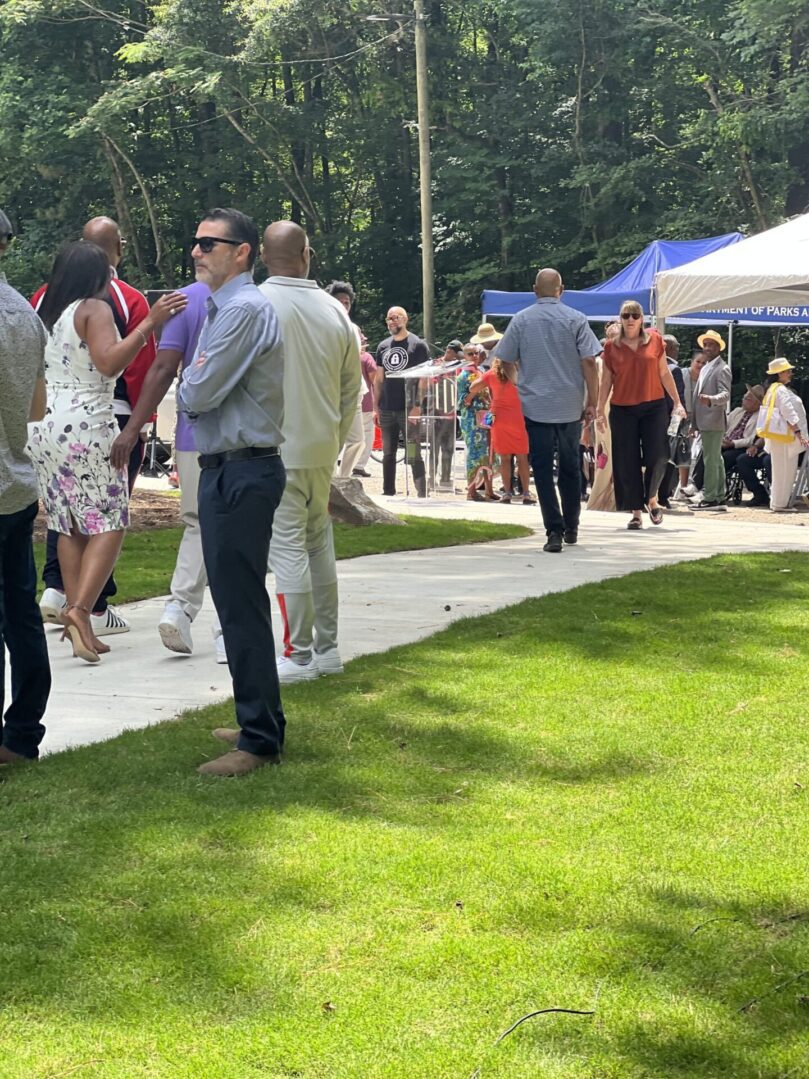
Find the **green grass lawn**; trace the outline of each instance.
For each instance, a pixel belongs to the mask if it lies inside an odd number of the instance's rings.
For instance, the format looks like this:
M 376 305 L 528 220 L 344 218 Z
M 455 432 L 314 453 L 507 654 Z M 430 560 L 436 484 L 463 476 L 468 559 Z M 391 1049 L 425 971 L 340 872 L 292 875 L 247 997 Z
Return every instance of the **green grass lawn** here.
M 453 626 L 424 642 L 350 663 L 344 676 L 288 688 L 284 696 L 289 723 L 286 764 L 239 781 L 203 779 L 193 767 L 220 750 L 209 729 L 231 721 L 231 706 L 219 706 L 18 769 L 0 785 L 0 907 L 4 916 L 0 970 L 0 1074 L 5 1079 L 55 1076 L 194 1079 L 547 1079 L 809 1076 L 809 738 L 806 727 L 809 556 L 717 557 L 584 587 Z M 496 1046 L 497 1037 L 523 1015 L 543 1007 L 595 1011 L 594 1015 L 545 1014 L 529 1020 Z
M 502 524 L 471 520 L 449 521 L 409 515 L 402 517 L 407 526 L 375 525 L 359 528 L 338 524 L 334 526 L 336 557 L 342 559 L 389 552 L 433 548 L 509 539 L 530 535 L 533 530 L 522 525 Z M 177 527 L 127 534 L 115 572 L 118 589 L 114 602 L 119 604 L 167 594 L 183 529 Z M 44 541 L 34 545 L 39 576 L 44 560 Z

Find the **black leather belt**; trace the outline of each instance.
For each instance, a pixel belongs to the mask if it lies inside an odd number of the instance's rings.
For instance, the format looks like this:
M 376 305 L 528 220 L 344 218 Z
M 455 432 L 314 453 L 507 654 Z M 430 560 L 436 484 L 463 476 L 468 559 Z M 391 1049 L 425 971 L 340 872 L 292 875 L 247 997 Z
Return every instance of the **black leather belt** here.
M 228 461 L 237 461 L 255 458 L 263 458 L 279 455 L 280 451 L 278 447 L 270 446 L 268 447 L 250 447 L 213 454 L 200 454 L 198 460 L 201 468 L 209 468 L 218 467 Z

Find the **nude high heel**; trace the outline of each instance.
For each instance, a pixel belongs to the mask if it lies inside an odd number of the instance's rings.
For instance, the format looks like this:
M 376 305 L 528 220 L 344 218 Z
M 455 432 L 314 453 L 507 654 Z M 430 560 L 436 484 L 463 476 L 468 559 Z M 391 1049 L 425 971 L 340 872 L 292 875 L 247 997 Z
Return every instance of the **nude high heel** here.
M 62 616 L 63 623 L 65 627 L 65 635 L 69 638 L 72 645 L 74 658 L 79 658 L 89 663 L 98 663 L 101 659 L 92 644 L 92 633 L 89 621 L 90 612 L 88 608 L 75 604 L 70 604 Z M 83 611 L 88 614 L 88 621 L 84 622 L 72 613 L 73 609 Z M 82 632 L 86 630 L 87 636 Z

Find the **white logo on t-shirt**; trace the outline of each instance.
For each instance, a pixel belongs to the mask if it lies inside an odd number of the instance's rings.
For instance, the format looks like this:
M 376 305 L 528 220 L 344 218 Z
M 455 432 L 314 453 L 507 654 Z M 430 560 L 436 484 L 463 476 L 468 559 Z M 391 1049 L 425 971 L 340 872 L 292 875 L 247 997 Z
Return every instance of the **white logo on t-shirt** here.
M 384 369 L 388 372 L 395 372 L 407 368 L 408 360 L 408 353 L 407 348 L 397 345 L 393 345 L 383 353 L 382 361 Z

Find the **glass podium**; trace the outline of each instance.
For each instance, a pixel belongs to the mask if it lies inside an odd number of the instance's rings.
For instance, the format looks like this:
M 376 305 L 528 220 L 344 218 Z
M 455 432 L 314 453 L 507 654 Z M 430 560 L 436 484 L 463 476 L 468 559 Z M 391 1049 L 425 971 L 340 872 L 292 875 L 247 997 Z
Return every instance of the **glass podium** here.
M 386 378 L 396 378 L 404 381 L 407 419 L 405 439 L 405 491 L 408 496 L 428 497 L 454 493 L 454 457 L 457 427 L 457 376 L 462 368 L 462 363 L 447 364 L 431 362 L 401 372 L 386 374 Z

